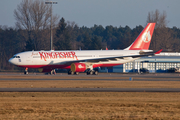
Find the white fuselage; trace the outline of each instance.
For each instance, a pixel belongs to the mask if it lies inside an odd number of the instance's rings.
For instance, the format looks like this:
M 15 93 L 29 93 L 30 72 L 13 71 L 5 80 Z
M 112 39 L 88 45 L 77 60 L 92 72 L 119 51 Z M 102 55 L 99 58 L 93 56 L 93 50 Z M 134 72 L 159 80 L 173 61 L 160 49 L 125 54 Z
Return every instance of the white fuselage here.
M 114 60 L 107 60 L 103 61 L 99 60 L 98 62 L 94 62 L 93 64 L 100 64 L 99 68 L 100 67 L 107 67 L 125 63 L 132 61 L 139 58 L 133 58 L 128 56 L 140 55 L 139 54 L 140 50 L 85 50 L 79 51 L 81 50 L 78 50 L 74 51 L 29 51 L 16 54 L 15 56 L 8 61 L 13 64 L 21 67 L 38 68 L 42 68 L 47 66 L 51 67 L 53 66 L 57 68 L 63 68 L 68 66 L 67 63 L 68 62 L 72 61 L 87 60 L 94 60 L 102 58 L 121 57 L 122 55 L 122 58 L 118 58 Z

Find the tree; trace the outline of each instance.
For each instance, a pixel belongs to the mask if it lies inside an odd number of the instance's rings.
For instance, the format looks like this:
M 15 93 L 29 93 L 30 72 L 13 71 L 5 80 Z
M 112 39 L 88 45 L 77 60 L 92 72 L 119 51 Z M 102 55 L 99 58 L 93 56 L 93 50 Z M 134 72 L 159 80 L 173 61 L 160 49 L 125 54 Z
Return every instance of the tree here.
M 152 49 L 156 51 L 160 49 L 171 49 L 173 48 L 172 43 L 174 43 L 174 39 L 173 39 L 171 30 L 168 29 L 167 26 L 168 21 L 166 20 L 167 16 L 165 10 L 161 15 L 160 13 L 157 9 L 155 12 L 149 12 L 148 15 L 147 19 L 147 23 L 151 22 L 155 22 L 156 24 L 156 25 L 152 39 L 151 46 L 150 44 L 150 49 Z
M 160 14 L 159 10 L 156 9 L 154 13 L 153 11 L 148 13 L 147 22 L 147 23 L 154 22 L 156 23 L 156 27 L 154 28 L 162 28 L 167 27 L 168 20 L 167 22 L 166 18 L 167 20 L 167 15 L 165 11 L 164 10 L 162 14 Z
M 94 50 L 98 50 L 102 49 L 101 40 L 101 38 L 97 36 L 94 36 L 93 40 L 92 38 L 91 49 Z
M 64 18 L 62 17 L 60 20 L 58 27 L 56 30 L 56 39 L 55 37 L 56 41 L 54 45 L 56 49 L 63 50 L 71 50 L 70 37 L 69 31 L 67 29 L 67 23 L 66 23 Z
M 23 42 L 18 33 L 18 30 L 11 28 L 5 27 L 1 27 L 0 25 L 0 71 L 1 69 L 5 70 L 7 69 L 11 69 L 15 66 L 12 66 L 12 65 L 8 63 L 8 60 L 15 54 L 21 51 L 22 49 Z
M 49 30 L 51 14 L 51 10 L 50 6 L 45 4 L 43 0 L 24 0 L 16 7 L 18 8 L 14 10 L 14 16 L 16 20 L 16 25 L 18 29 L 26 30 L 26 34 L 21 34 L 24 35 L 25 35 L 25 39 L 26 39 L 28 45 L 26 45 L 27 49 L 30 47 L 30 48 L 34 48 L 34 50 L 44 49 L 48 49 L 49 47 L 49 39 L 48 41 L 47 38 L 50 38 L 48 32 L 50 33 Z M 56 15 L 54 16 L 53 17 L 53 26 L 55 26 L 58 16 Z M 43 36 L 47 36 L 45 37 L 46 39 L 44 40 L 43 37 Z M 28 44 L 31 42 L 33 44 Z M 29 46 L 32 45 L 32 47 Z
M 116 42 L 117 38 L 118 37 L 114 36 L 114 31 L 115 31 L 114 27 L 110 25 L 111 26 L 106 26 L 106 27 L 103 33 L 104 40 L 103 41 L 107 43 L 107 47 L 110 49 L 114 49 L 115 45 L 114 47 L 115 44 L 113 44 L 115 40 Z
M 79 35 L 79 29 L 78 25 L 74 22 L 67 21 L 66 24 L 67 22 L 67 28 L 66 26 L 68 33 L 69 31 L 70 39 L 71 49 L 75 50 L 79 49 L 79 41 L 78 43 L 77 38 Z
M 83 34 L 83 38 L 82 45 L 83 43 L 82 49 L 85 50 L 90 50 L 91 49 L 91 45 L 92 41 L 88 33 L 84 33 L 86 34 Z

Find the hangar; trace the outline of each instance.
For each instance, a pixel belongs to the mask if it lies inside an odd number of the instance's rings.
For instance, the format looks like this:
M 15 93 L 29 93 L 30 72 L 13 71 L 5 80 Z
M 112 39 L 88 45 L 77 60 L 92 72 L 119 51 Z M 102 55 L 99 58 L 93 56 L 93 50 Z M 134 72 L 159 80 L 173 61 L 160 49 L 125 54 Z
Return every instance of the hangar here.
M 166 70 L 177 68 L 175 69 L 179 69 L 180 67 L 180 53 L 160 53 L 160 54 L 150 57 L 143 57 L 139 59 L 132 62 L 127 63 L 117 66 L 106 68 L 102 68 L 101 67 L 100 72 L 120 72 L 125 73 L 134 72 L 138 72 L 143 68 L 147 69 L 150 73 L 164 73 L 168 71 Z

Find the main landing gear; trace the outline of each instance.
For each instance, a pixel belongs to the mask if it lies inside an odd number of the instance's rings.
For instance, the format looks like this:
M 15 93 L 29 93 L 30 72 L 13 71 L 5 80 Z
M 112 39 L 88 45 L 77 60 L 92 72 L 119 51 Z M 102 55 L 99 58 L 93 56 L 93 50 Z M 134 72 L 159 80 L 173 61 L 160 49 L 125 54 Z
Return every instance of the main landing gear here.
M 98 75 L 98 71 L 92 70 L 90 70 L 86 72 L 88 76 L 89 75 Z
M 52 75 L 56 75 L 56 72 L 54 68 L 53 70 L 52 70 L 49 72 L 45 72 L 45 75 L 49 75 L 47 74 Z
M 56 72 L 54 68 L 52 71 L 51 69 L 50 75 L 56 75 Z
M 89 75 L 98 75 L 98 69 L 97 68 L 93 69 L 92 66 L 90 68 L 86 70 L 86 74 Z
M 89 70 L 85 73 L 88 75 L 98 75 L 98 71 L 93 70 Z M 68 71 L 68 75 L 78 75 L 79 73 L 80 72 L 76 72 Z
M 80 73 L 78 72 L 68 71 L 68 75 L 78 75 Z

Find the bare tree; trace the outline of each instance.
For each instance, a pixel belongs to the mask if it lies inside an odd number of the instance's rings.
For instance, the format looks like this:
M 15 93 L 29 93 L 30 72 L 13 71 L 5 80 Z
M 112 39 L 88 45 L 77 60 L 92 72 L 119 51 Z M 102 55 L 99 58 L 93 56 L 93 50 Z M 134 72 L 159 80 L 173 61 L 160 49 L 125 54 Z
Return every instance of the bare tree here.
M 147 23 L 151 22 L 155 22 L 156 24 L 156 25 L 153 36 L 152 41 L 150 47 L 150 48 L 154 50 L 165 49 L 172 49 L 172 43 L 174 43 L 172 35 L 172 33 L 167 27 L 167 22 L 168 24 L 166 12 L 164 10 L 162 14 L 158 11 L 160 10 L 155 10 L 155 12 L 149 12 L 148 15 L 147 19 Z
M 26 30 L 25 36 L 27 42 L 28 40 L 32 45 L 32 49 L 36 50 L 41 49 L 48 49 L 49 47 L 50 42 L 48 39 L 50 35 L 50 31 L 49 33 L 50 28 L 51 10 L 51 6 L 46 4 L 45 4 L 43 0 L 24 0 L 16 7 L 18 8 L 14 10 L 14 16 L 17 22 L 16 21 L 16 26 L 20 29 Z M 53 27 L 55 27 L 57 23 L 57 19 L 59 18 L 56 14 L 53 18 L 52 23 L 53 21 Z M 26 45 L 27 47 L 27 44 Z
M 156 28 L 160 28 L 167 27 L 167 25 L 168 21 L 166 20 L 167 16 L 166 12 L 164 10 L 162 14 L 160 14 L 159 10 L 156 9 L 154 13 L 153 11 L 148 13 L 147 22 L 147 23 L 154 22 L 156 23 Z

